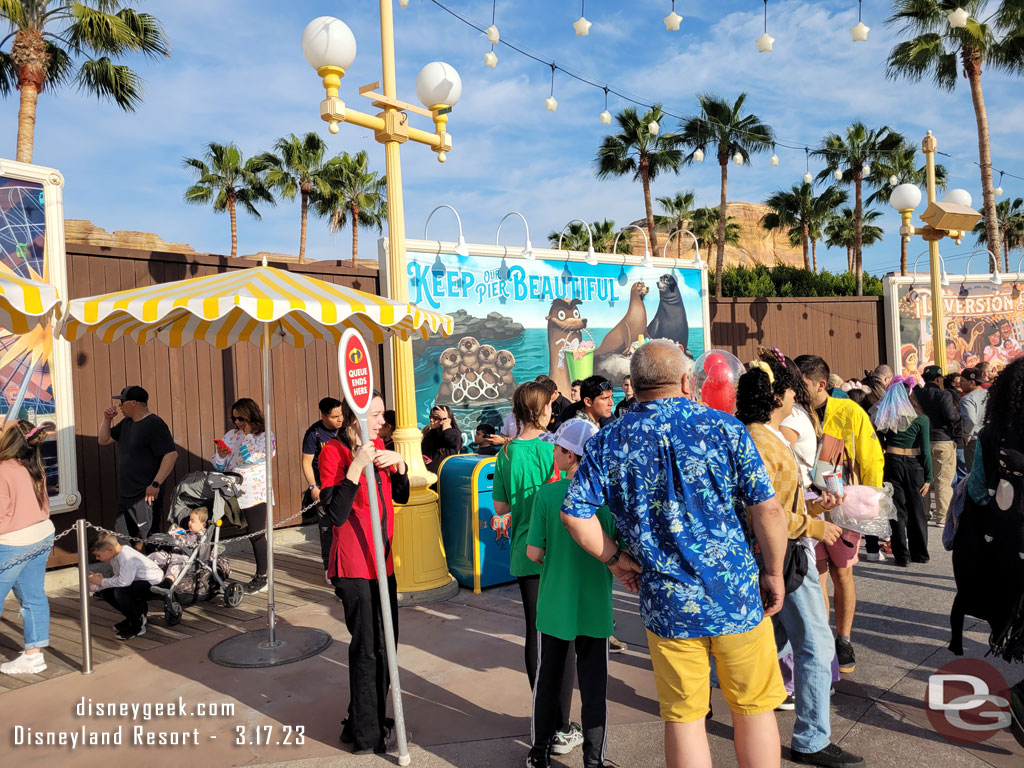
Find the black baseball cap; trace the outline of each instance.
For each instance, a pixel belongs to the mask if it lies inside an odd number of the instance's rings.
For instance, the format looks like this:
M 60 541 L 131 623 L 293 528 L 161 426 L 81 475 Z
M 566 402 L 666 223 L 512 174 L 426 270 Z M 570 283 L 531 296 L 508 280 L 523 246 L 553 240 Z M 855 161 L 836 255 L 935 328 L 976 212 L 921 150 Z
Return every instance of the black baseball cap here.
M 961 378 L 969 380 L 975 383 L 981 384 L 985 383 L 983 372 L 980 371 L 976 368 L 969 368 L 961 372 Z
M 134 401 L 148 405 L 149 394 L 145 389 L 137 385 L 132 385 L 124 388 L 120 394 L 113 395 L 112 399 L 123 401 Z
M 932 381 L 943 377 L 942 367 L 936 365 L 930 365 L 925 367 L 921 375 L 925 381 Z

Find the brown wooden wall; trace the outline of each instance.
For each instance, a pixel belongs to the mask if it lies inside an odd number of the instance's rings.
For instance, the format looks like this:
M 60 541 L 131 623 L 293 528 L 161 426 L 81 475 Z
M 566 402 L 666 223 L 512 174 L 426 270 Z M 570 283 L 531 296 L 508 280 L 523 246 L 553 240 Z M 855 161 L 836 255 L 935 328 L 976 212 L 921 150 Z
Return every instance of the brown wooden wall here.
M 864 372 L 886 361 L 885 327 L 882 297 L 843 297 L 839 298 L 745 298 L 714 300 L 710 303 L 711 347 L 728 350 L 745 362 L 755 357 L 757 346 L 775 346 L 791 357 L 806 354 L 819 354 L 829 363 L 831 370 L 846 379 L 863 377 Z
M 111 397 L 127 385 L 140 384 L 150 392 L 150 408 L 167 422 L 179 449 L 179 460 L 167 485 L 168 491 L 185 473 L 209 469 L 215 441 L 229 428 L 229 408 L 237 398 L 250 397 L 263 404 L 262 352 L 246 342 L 223 351 L 198 341 L 176 350 L 155 341 L 140 347 L 127 340 L 106 344 L 88 335 L 71 345 L 79 486 L 83 500 L 80 510 L 53 516 L 59 532 L 84 515 L 89 521 L 112 529 L 118 504 L 114 446 L 98 447 L 95 437 L 105 408 L 111 404 Z M 300 441 L 305 428 L 318 418 L 318 399 L 328 395 L 341 398 L 336 348 L 320 342 L 302 351 L 282 344 L 272 350 L 273 431 L 278 438 L 274 480 L 277 520 L 296 513 L 305 484 L 300 469 Z M 190 255 L 67 244 L 68 290 L 72 299 L 254 266 L 259 262 L 208 255 Z M 278 267 L 375 294 L 379 292 L 377 271 L 321 261 L 305 265 L 273 263 Z M 49 565 L 64 565 L 75 561 L 73 535 L 58 543 Z M 374 381 L 381 381 L 382 348 L 374 358 Z

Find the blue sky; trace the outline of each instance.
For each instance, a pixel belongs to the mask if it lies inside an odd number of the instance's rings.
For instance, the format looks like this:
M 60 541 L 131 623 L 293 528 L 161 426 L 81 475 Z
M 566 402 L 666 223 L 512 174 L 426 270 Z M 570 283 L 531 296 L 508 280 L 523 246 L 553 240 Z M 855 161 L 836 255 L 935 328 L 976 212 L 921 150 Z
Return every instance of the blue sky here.
M 270 148 L 278 136 L 318 130 L 335 152 L 368 150 L 373 167 L 383 172 L 383 150 L 366 130 L 346 125 L 333 137 L 319 118 L 320 80 L 302 57 L 299 41 L 306 22 L 319 15 L 337 15 L 353 28 L 360 50 L 342 85 L 342 99 L 359 105 L 358 86 L 380 79 L 377 3 L 259 0 L 140 2 L 162 20 L 174 49 L 172 58 L 161 62 L 133 61 L 145 81 L 145 104 L 131 116 L 73 91 L 43 92 L 39 103 L 34 162 L 60 168 L 66 177 L 66 216 L 89 219 L 102 228 L 150 231 L 207 252 L 229 252 L 228 217 L 180 201 L 191 179 L 181 167 L 181 157 L 200 155 L 207 141 L 236 141 L 247 155 Z M 776 129 L 779 137 L 814 147 L 828 130 L 840 131 L 855 118 L 873 126 L 887 124 L 918 142 L 928 128 L 937 135 L 941 151 L 977 160 L 976 126 L 965 79 L 953 94 L 884 78 L 884 61 L 896 38 L 885 25 L 890 3 L 865 0 L 863 15 L 871 30 L 868 43 L 852 44 L 847 29 L 856 23 L 856 0 L 770 1 L 767 30 L 777 39 L 773 54 L 758 54 L 753 41 L 762 33 L 763 3 L 677 0 L 677 11 L 684 16 L 682 32 L 667 33 L 661 20 L 670 10 L 671 0 L 590 0 L 585 14 L 593 23 L 589 37 L 576 38 L 571 25 L 581 10 L 578 0 L 504 0 L 496 5 L 500 32 L 543 57 L 689 115 L 695 110 L 695 93 L 710 91 L 730 97 L 747 90 L 749 108 Z M 411 0 L 408 10 L 395 5 L 400 97 L 415 102 L 415 77 L 421 65 L 440 58 L 456 66 L 463 78 L 463 95 L 448 124 L 456 146 L 443 166 L 427 148 L 409 143 L 402 150 L 408 236 L 420 238 L 427 213 L 445 202 L 459 209 L 468 241 L 492 243 L 499 218 L 512 209 L 526 214 L 536 246 L 572 218 L 611 218 L 621 226 L 643 215 L 641 187 L 627 179 L 598 181 L 593 174 L 593 156 L 608 128 L 598 123 L 604 94 L 558 73 L 555 84 L 558 112 L 545 111 L 551 69 L 501 46 L 496 70 L 483 66 L 487 40 L 425 0 Z M 983 76 L 995 166 L 1024 177 L 1024 147 L 1011 135 L 1024 121 L 1021 80 L 986 71 Z M 781 150 L 777 169 L 760 156 L 748 167 L 729 166 L 729 199 L 756 202 L 799 181 L 804 171 L 803 151 Z M 299 204 L 286 201 L 264 210 L 262 222 L 239 215 L 239 253 L 298 251 Z M 701 204 L 718 204 L 718 165 L 707 162 L 655 181 L 655 196 L 693 188 Z M 899 267 L 898 216 L 885 205 L 885 242 L 865 251 L 865 268 L 877 274 Z M 330 235 L 325 222 L 311 218 L 307 250 L 310 258 L 349 258 L 351 231 Z M 17 99 L 9 96 L 0 111 L 0 155 L 14 156 Z M 979 169 L 965 160 L 945 159 L 955 186 L 967 187 L 980 207 Z M 453 8 L 486 26 L 491 18 L 491 0 L 447 0 Z M 454 218 L 440 212 L 431 223 L 431 238 L 455 240 Z M 954 273 L 974 241 L 942 246 Z M 832 269 L 845 268 L 845 252 L 819 250 L 819 262 Z M 376 258 L 375 233 L 362 231 L 359 255 Z M 1006 195 L 1024 195 L 1024 182 L 1006 178 Z M 510 220 L 504 242 L 520 243 L 519 228 Z M 613 112 L 625 105 L 613 97 L 608 107 Z

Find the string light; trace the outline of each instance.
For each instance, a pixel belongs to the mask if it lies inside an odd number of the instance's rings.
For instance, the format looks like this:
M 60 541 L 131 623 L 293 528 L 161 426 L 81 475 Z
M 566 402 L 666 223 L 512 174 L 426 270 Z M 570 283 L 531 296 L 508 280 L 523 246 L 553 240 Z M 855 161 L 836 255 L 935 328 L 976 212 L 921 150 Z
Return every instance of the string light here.
M 609 126 L 612 120 L 612 116 L 608 109 L 608 95 L 609 91 L 608 87 L 604 87 L 605 106 L 604 111 L 601 112 L 599 117 L 602 124 Z
M 775 143 L 773 142 L 772 147 L 773 149 L 773 153 L 770 158 L 769 161 L 772 166 L 779 166 L 779 159 L 776 153 L 775 149 Z
M 549 97 L 545 101 L 545 107 L 548 111 L 553 112 L 557 111 L 558 103 L 553 94 L 554 82 L 556 67 L 555 63 L 550 63 L 551 71 L 551 88 Z
M 864 24 L 861 17 L 862 13 L 862 0 L 858 0 L 858 24 L 851 28 L 849 31 L 853 42 L 863 42 L 867 40 L 868 35 L 870 28 Z
M 496 11 L 496 0 L 492 0 L 492 17 L 491 24 L 485 31 L 486 37 L 491 44 L 491 48 L 489 52 L 485 53 L 484 62 L 489 68 L 494 69 L 499 60 L 494 50 L 495 46 L 500 42 L 500 33 L 495 23 Z
M 672 0 L 672 10 L 663 20 L 667 31 L 679 31 L 681 22 L 683 21 L 683 17 L 676 13 L 675 8 L 675 0 Z
M 870 163 L 864 163 L 862 166 L 862 177 L 866 178 L 870 176 L 872 169 Z
M 702 163 L 704 160 L 705 156 L 704 152 L 702 148 L 698 147 L 698 148 L 694 150 L 692 157 L 695 162 Z
M 737 151 L 732 158 L 734 163 L 741 166 L 744 162 L 744 158 L 741 152 Z
M 970 17 L 968 12 L 961 7 L 957 7 L 955 10 L 951 11 L 947 14 L 947 18 L 949 26 L 954 29 L 961 29 L 965 28 Z
M 838 181 L 842 181 L 843 177 L 843 171 L 839 169 L 836 169 L 833 174 L 835 179 Z
M 803 179 L 806 184 L 811 184 L 813 180 L 813 177 L 809 170 L 809 147 L 805 147 L 805 157 L 806 171 Z
M 1004 172 L 1000 171 L 999 184 L 995 188 L 993 193 L 997 196 L 1002 196 L 1004 192 L 1002 185 L 1002 181 Z
M 767 6 L 768 0 L 764 0 L 764 34 L 755 40 L 759 52 L 772 52 L 772 49 L 775 39 L 767 33 Z
M 585 18 L 584 12 L 585 0 L 581 0 L 581 16 L 573 25 L 576 36 L 588 36 L 592 23 Z

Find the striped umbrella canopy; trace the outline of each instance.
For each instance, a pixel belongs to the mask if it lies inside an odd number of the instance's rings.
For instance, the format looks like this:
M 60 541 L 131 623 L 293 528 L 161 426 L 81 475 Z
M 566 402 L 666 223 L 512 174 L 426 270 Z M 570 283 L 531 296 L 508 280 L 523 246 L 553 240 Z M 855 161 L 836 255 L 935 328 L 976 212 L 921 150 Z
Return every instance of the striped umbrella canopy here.
M 354 328 L 374 343 L 382 343 L 390 333 L 406 339 L 412 336 L 451 335 L 454 323 L 449 316 L 310 277 L 267 266 L 261 266 L 68 301 L 61 328 L 62 335 L 73 341 L 89 330 L 106 343 L 125 336 L 141 345 L 155 338 L 174 348 L 199 339 L 219 348 L 226 348 L 244 340 L 260 346 L 269 323 L 271 346 L 282 343 L 301 348 L 318 339 L 337 344 L 345 328 Z
M 24 334 L 45 321 L 57 305 L 59 301 L 56 288 L 48 283 L 21 277 L 9 270 L 3 268 L 0 272 L 0 327 L 16 334 Z

